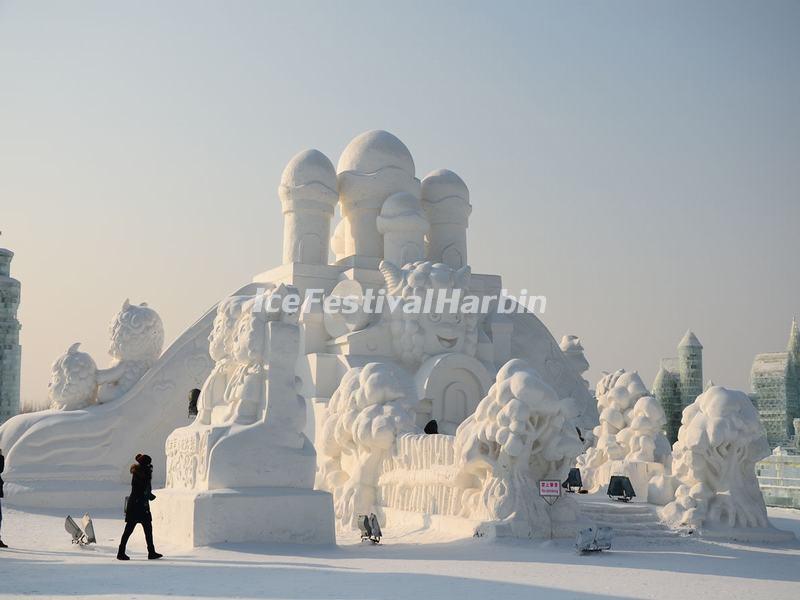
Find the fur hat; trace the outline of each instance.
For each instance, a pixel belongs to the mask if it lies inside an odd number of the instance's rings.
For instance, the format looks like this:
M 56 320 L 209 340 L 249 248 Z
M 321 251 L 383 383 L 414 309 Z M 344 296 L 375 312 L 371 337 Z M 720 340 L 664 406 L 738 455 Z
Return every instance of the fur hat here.
M 136 462 L 141 465 L 143 466 L 147 466 L 151 465 L 152 461 L 151 457 L 149 455 L 143 454 L 137 454 L 135 458 Z

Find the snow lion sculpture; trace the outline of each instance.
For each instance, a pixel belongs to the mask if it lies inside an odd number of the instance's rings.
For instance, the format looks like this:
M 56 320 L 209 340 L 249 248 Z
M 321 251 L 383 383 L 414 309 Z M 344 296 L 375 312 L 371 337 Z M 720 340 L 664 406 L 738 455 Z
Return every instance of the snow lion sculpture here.
M 678 439 L 673 448 L 673 474 L 677 484 L 674 500 L 661 510 L 662 519 L 674 526 L 686 526 L 708 530 L 740 528 L 765 528 L 769 526 L 765 504 L 755 474 L 755 463 L 770 454 L 770 449 L 758 414 L 749 397 L 742 392 L 714 386 L 702 393 L 695 402 L 684 409 Z
M 545 537 L 552 526 L 545 502 L 538 495 L 538 481 L 545 479 L 563 481 L 582 448 L 573 420 L 578 413 L 571 399 L 560 400 L 554 390 L 524 361 L 514 358 L 501 368 L 488 394 L 480 403 L 476 412 L 462 423 L 455 436 L 455 453 L 459 468 L 458 477 L 464 489 L 461 502 L 463 516 L 493 522 L 506 522 L 516 537 Z M 572 499 L 563 498 L 552 510 L 561 514 L 560 522 L 575 522 L 576 516 Z
M 90 355 L 78 351 L 79 344 L 73 344 L 65 355 L 56 360 L 52 368 L 49 395 L 52 408 L 69 410 L 80 409 L 95 403 L 105 403 L 121 397 L 135 385 L 146 371 L 152 367 L 160 356 L 164 340 L 163 324 L 158 314 L 145 303 L 132 306 L 126 298 L 120 311 L 110 323 L 109 330 L 111 338 L 109 352 L 113 360 L 109 369 L 97 369 Z
M 444 264 L 425 261 L 410 263 L 401 269 L 387 261 L 382 261 L 380 269 L 384 276 L 388 294 L 401 300 L 389 314 L 394 349 L 402 362 L 410 367 L 417 367 L 428 357 L 446 352 L 461 353 L 474 357 L 477 349 L 477 310 L 467 313 L 460 304 L 469 285 L 471 272 L 468 266 L 456 270 Z M 437 310 L 437 301 L 441 299 L 460 298 L 458 310 Z M 425 310 L 427 301 L 431 303 L 429 310 Z

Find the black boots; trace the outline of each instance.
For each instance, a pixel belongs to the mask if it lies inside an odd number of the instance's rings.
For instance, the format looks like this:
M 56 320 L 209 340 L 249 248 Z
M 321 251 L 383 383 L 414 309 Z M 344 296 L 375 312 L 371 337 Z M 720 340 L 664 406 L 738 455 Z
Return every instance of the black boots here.
M 154 560 L 162 558 L 163 556 L 162 554 L 158 553 L 154 550 L 150 550 L 148 553 L 148 559 L 150 560 Z
M 119 560 L 125 561 L 130 560 L 129 556 L 126 555 L 124 547 L 120 547 L 118 551 L 117 558 Z
M 0 538 L 0 548 L 8 548 L 8 547 L 5 543 L 4 544 Z

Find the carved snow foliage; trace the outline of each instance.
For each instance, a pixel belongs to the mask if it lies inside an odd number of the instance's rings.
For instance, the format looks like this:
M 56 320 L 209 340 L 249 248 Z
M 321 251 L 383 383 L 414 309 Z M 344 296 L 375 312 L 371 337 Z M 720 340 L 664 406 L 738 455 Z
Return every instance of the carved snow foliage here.
M 539 536 L 550 527 L 550 519 L 546 505 L 538 495 L 538 481 L 544 479 L 563 480 L 582 449 L 573 420 L 576 415 L 574 403 L 569 399 L 560 400 L 554 390 L 524 361 L 514 359 L 505 364 L 498 373 L 494 384 L 473 415 L 463 422 L 456 433 L 455 450 L 464 491 L 462 501 L 462 516 L 490 521 L 507 521 L 518 536 Z M 567 500 L 558 508 L 569 509 Z
M 755 474 L 755 463 L 770 454 L 765 432 L 757 412 L 748 396 L 742 392 L 714 386 L 702 393 L 695 402 L 684 409 L 677 441 L 673 449 L 673 474 L 678 483 L 674 500 L 662 509 L 662 518 L 670 524 L 710 529 L 769 527 L 766 508 Z
M 321 486 L 333 493 L 337 520 L 344 525 L 352 525 L 357 515 L 374 511 L 376 489 L 381 461 L 392 449 L 398 434 L 417 432 L 413 409 L 417 399 L 412 381 L 405 371 L 388 363 L 370 363 L 362 367 L 351 368 L 344 376 L 329 405 L 329 413 L 324 423 L 321 437 L 319 482 Z
M 584 486 L 593 492 L 608 483 L 610 461 L 653 463 L 668 465 L 670 458 L 670 446 L 663 431 L 666 421 L 664 412 L 657 400 L 651 396 L 637 372 L 630 372 L 620 369 L 603 377 L 596 386 L 596 393 L 600 424 L 592 431 L 596 440 L 595 445 L 578 458 L 576 465 L 580 468 Z

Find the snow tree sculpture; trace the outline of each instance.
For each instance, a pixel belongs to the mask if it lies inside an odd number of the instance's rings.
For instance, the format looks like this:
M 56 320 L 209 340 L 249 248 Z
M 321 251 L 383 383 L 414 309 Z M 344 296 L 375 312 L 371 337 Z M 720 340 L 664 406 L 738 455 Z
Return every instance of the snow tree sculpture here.
M 323 488 L 333 493 L 336 518 L 343 525 L 352 527 L 358 514 L 367 514 L 375 510 L 375 491 L 380 463 L 400 433 L 420 432 L 415 424 L 414 409 L 417 399 L 412 380 L 403 370 L 386 363 L 370 363 L 362 367 L 351 368 L 345 375 L 329 403 L 328 415 L 323 425 L 321 436 L 319 484 Z
M 512 359 L 501 368 L 487 396 L 482 400 L 474 414 L 466 419 L 457 430 L 455 442 L 456 461 L 460 464 L 458 477 L 464 489 L 462 498 L 463 516 L 475 519 L 507 523 L 518 537 L 539 537 L 546 534 L 551 525 L 546 504 L 538 495 L 538 480 L 549 479 L 563 481 L 582 448 L 573 420 L 577 415 L 576 406 L 568 399 L 560 400 L 556 392 L 541 379 L 534 369 L 522 360 Z M 562 501 L 558 507 L 562 512 L 570 510 L 569 501 Z
M 594 492 L 607 483 L 611 474 L 626 474 L 633 477 L 632 463 L 657 463 L 665 466 L 669 464 L 670 450 L 669 442 L 663 432 L 666 417 L 661 406 L 649 393 L 637 372 L 630 372 L 620 369 L 603 377 L 598 383 L 596 389 L 600 423 L 593 431 L 597 443 L 578 458 L 577 465 L 580 469 L 584 487 Z M 615 467 L 621 473 L 611 473 L 613 460 L 625 463 Z M 642 480 L 639 485 L 639 493 L 644 491 L 647 481 Z
M 687 526 L 705 529 L 718 529 L 768 527 L 766 507 L 755 474 L 755 463 L 770 454 L 764 429 L 753 403 L 745 393 L 715 385 L 702 393 L 695 402 L 684 409 L 677 441 L 673 449 L 673 474 L 678 483 L 674 500 L 661 510 L 662 519 L 674 526 Z
M 145 303 L 132 306 L 126 298 L 120 311 L 110 323 L 109 330 L 111 336 L 109 353 L 113 359 L 110 368 L 98 370 L 90 356 L 77 350 L 79 344 L 75 344 L 53 364 L 49 393 L 52 408 L 71 410 L 83 408 L 92 404 L 108 402 L 119 398 L 131 389 L 160 356 L 164 339 L 163 324 L 158 314 Z

